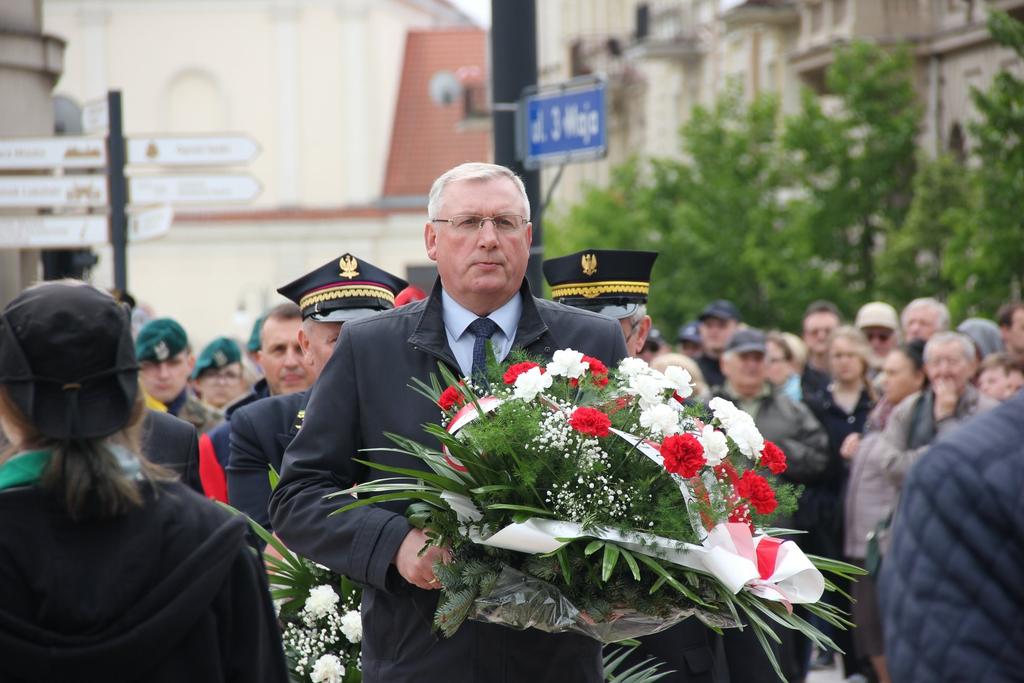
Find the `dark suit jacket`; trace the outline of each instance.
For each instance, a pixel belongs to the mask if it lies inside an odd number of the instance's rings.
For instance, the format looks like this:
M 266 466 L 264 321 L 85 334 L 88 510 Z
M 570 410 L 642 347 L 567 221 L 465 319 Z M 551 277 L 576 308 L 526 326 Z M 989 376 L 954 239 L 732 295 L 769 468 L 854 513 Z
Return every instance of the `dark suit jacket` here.
M 230 443 L 231 451 L 227 473 L 229 503 L 269 530 L 271 526 L 268 507 L 271 491 L 268 473 L 270 467 L 280 474 L 285 450 L 298 431 L 301 421 L 299 413 L 306 404 L 308 391 L 261 399 L 241 407 L 233 413 L 230 422 Z
M 148 409 L 143 419 L 142 432 L 142 452 L 151 461 L 167 468 L 178 474 L 182 482 L 198 493 L 203 493 L 199 472 L 199 456 L 197 432 L 193 425 L 167 413 Z
M 354 457 L 398 466 L 425 469 L 420 460 L 395 452 L 362 450 L 395 447 L 384 435 L 385 431 L 426 442 L 422 424 L 441 420 L 437 405 L 408 388 L 412 376 L 428 382 L 440 361 L 461 375 L 447 340 L 442 318 L 441 288 L 438 283 L 428 299 L 345 324 L 337 347 L 310 395 L 302 428 L 286 451 L 281 482 L 271 498 L 271 518 L 276 531 L 291 549 L 365 585 L 362 601 L 363 627 L 362 655 L 364 682 L 373 683 L 528 681 L 532 683 L 596 683 L 603 680 L 599 642 L 573 634 L 550 635 L 534 629 L 522 631 L 468 620 L 450 640 L 432 632 L 431 623 L 439 593 L 419 589 L 401 579 L 391 562 L 411 527 L 403 514 L 408 502 L 363 507 L 341 515 L 327 516 L 344 503 L 322 497 L 358 482 L 393 476 L 355 463 Z M 614 365 L 627 354 L 619 323 L 606 317 L 532 297 L 524 281 L 522 314 L 513 345 L 548 358 L 558 349 L 570 347 Z

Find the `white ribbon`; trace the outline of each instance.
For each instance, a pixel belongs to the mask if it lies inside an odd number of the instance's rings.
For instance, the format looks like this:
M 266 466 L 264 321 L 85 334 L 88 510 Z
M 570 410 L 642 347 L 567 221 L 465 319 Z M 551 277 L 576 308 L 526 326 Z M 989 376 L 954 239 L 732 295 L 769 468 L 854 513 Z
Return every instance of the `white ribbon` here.
M 447 492 L 441 495 L 457 514 L 460 522 L 467 525 L 470 539 L 479 544 L 533 554 L 552 553 L 571 540 L 588 537 L 612 542 L 628 550 L 664 560 L 670 563 L 714 576 L 734 594 L 745 588 L 762 598 L 789 603 L 811 603 L 819 601 L 824 591 L 824 578 L 793 541 L 784 541 L 778 546 L 770 574 L 764 579 L 758 566 L 758 546 L 769 537 L 764 535 L 752 536 L 745 524 L 717 524 L 700 545 L 681 542 L 651 534 L 637 532 L 623 533 L 613 529 L 594 529 L 585 531 L 581 525 L 566 521 L 531 518 L 524 522 L 511 524 L 486 537 L 474 524 L 483 517 L 470 499 L 459 494 Z

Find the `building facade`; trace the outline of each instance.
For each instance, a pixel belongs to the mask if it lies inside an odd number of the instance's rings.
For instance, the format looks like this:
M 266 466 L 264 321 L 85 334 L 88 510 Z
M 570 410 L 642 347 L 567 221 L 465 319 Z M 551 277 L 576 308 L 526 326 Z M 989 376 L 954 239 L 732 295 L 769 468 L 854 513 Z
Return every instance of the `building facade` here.
M 423 236 L 427 187 L 420 187 L 404 204 L 386 201 L 385 194 L 401 83 L 406 76 L 407 35 L 453 30 L 470 32 L 476 51 L 437 68 L 486 72 L 485 32 L 445 0 L 44 0 L 45 29 L 67 40 L 66 69 L 54 92 L 80 104 L 102 96 L 109 88 L 122 90 L 126 135 L 243 133 L 255 139 L 262 150 L 252 163 L 230 169 L 205 170 L 252 173 L 263 189 L 251 205 L 176 207 L 174 225 L 164 238 L 129 245 L 128 290 L 156 314 L 172 316 L 182 321 L 196 345 L 222 333 L 244 338 L 253 320 L 280 299 L 274 289 L 343 252 L 351 252 L 401 276 L 424 261 Z M 103 287 L 112 284 L 110 249 L 101 248 L 92 280 Z M 489 144 L 476 144 L 471 151 L 478 158 L 489 153 Z
M 969 94 L 972 87 L 984 88 L 999 71 L 1023 69 L 1013 53 L 994 44 L 984 26 L 988 11 L 996 7 L 1024 17 L 1023 0 L 628 0 L 549 0 L 538 4 L 539 71 L 542 83 L 556 83 L 584 73 L 605 73 L 609 87 L 609 151 L 606 160 L 568 165 L 553 198 L 556 211 L 578 201 L 586 184 L 606 184 L 611 168 L 632 156 L 669 156 L 681 154 L 678 133 L 697 105 L 710 106 L 726 87 L 736 87 L 748 99 L 762 93 L 774 93 L 786 113 L 798 109 L 801 90 L 807 87 L 825 95 L 825 73 L 836 48 L 853 40 L 867 40 L 883 45 L 908 44 L 916 59 L 915 80 L 923 111 L 921 145 L 932 153 L 948 149 L 964 152 L 966 126 L 974 114 Z

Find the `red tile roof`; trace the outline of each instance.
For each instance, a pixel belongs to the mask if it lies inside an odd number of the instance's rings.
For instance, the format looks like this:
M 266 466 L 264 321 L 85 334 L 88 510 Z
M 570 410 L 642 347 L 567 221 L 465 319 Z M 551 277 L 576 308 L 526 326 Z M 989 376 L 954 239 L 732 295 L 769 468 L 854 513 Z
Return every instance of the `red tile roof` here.
M 493 153 L 490 120 L 465 122 L 463 101 L 459 100 L 445 106 L 439 106 L 431 100 L 428 89 L 431 78 L 438 72 L 444 70 L 454 73 L 466 84 L 486 83 L 487 32 L 474 28 L 447 29 L 410 31 L 407 35 L 401 80 L 397 101 L 383 191 L 383 197 L 425 196 L 435 178 L 449 168 L 466 161 L 491 161 Z

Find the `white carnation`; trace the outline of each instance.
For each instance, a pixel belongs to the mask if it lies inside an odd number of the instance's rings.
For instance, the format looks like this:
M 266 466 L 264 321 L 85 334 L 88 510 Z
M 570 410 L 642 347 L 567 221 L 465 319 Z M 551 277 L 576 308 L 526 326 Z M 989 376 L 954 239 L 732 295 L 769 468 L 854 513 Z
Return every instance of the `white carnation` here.
M 708 404 L 712 411 L 715 418 L 719 420 L 720 424 L 727 429 L 741 411 L 731 402 L 725 399 L 718 397 L 714 397 Z
M 572 379 L 580 379 L 589 368 L 589 364 L 583 362 L 584 354 L 571 349 L 561 349 L 553 353 L 552 360 L 547 365 L 547 370 L 551 375 L 558 376 L 563 376 Z
M 756 460 L 764 446 L 764 439 L 754 423 L 753 419 L 746 413 L 740 412 L 727 431 L 729 436 L 736 444 L 742 453 L 752 460 Z
M 629 377 L 628 392 L 639 397 L 641 409 L 647 409 L 663 403 L 663 393 L 666 388 L 666 384 L 664 378 L 660 376 L 652 374 L 637 374 Z
M 341 618 L 341 630 L 344 636 L 352 643 L 359 643 L 362 638 L 362 624 L 360 612 L 352 610 L 345 613 Z
M 540 393 L 546 389 L 551 387 L 553 379 L 551 373 L 543 373 L 541 367 L 534 367 L 518 376 L 515 381 L 513 394 L 514 398 L 526 401 L 532 401 Z
M 666 368 L 664 375 L 672 385 L 679 397 L 683 399 L 687 398 L 693 394 L 693 382 L 690 373 L 685 369 L 678 366 L 670 366 Z
M 671 435 L 679 432 L 679 422 L 678 413 L 671 407 L 665 404 L 659 404 L 642 411 L 639 419 L 641 426 L 647 429 L 653 434 Z
M 640 358 L 628 357 L 620 361 L 618 368 L 619 374 L 630 377 L 648 372 L 650 368 L 646 361 Z
M 725 433 L 717 430 L 711 425 L 705 425 L 698 439 L 704 450 L 704 455 L 709 466 L 718 466 L 728 454 L 728 445 Z
M 311 589 L 309 595 L 304 604 L 303 611 L 309 616 L 314 619 L 321 618 L 329 614 L 334 611 L 335 607 L 339 601 L 339 597 L 330 585 L 320 585 Z
M 345 673 L 345 669 L 338 657 L 334 655 L 328 654 L 320 657 L 314 664 L 310 677 L 313 683 L 342 683 L 343 677 Z

